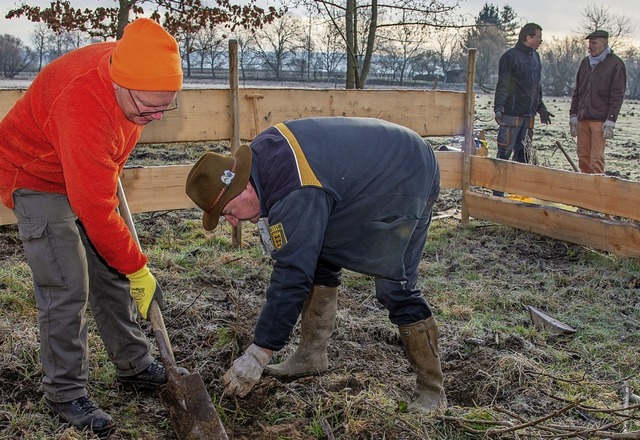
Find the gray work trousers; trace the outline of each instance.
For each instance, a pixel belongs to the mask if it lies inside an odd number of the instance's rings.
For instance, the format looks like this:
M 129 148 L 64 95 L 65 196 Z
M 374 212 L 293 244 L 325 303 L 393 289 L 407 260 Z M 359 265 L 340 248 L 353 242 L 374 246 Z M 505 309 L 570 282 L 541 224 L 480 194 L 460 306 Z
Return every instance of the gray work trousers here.
M 91 244 L 82 226 L 73 212 L 65 195 L 20 189 L 13 194 L 15 206 L 13 211 L 18 221 L 19 234 L 33 277 L 40 332 L 41 360 L 44 372 L 43 387 L 46 398 L 56 402 L 65 402 L 86 395 L 89 372 L 88 359 L 88 336 L 86 310 L 89 305 L 105 348 L 119 375 L 124 376 L 134 375 L 144 370 L 154 359 L 149 353 L 149 343 L 136 320 L 134 304 L 129 292 L 129 285 L 127 279 L 105 263 Z

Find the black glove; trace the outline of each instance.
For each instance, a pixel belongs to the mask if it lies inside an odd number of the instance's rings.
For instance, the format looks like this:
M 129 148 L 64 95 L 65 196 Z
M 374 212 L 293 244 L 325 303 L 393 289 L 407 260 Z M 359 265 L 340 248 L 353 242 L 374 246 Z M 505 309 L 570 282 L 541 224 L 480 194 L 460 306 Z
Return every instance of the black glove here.
M 501 123 L 501 120 L 503 116 L 503 112 L 499 110 L 495 112 L 495 120 L 498 125 L 502 124 Z
M 555 117 L 555 115 L 550 112 L 545 108 L 546 109 L 543 109 L 539 112 L 540 116 L 540 120 L 542 124 L 547 124 L 545 125 L 551 124 L 551 117 Z

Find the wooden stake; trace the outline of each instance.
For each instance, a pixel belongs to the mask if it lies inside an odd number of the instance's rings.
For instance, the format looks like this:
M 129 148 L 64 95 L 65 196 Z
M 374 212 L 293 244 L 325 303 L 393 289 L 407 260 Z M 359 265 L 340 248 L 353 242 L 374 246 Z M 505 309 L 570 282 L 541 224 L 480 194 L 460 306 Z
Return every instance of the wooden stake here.
M 232 38 L 229 42 L 229 64 L 230 106 L 231 118 L 230 116 L 231 126 L 231 132 L 230 149 L 232 154 L 235 154 L 240 145 L 239 130 L 239 103 L 238 92 L 239 88 L 238 65 L 238 41 Z M 232 247 L 240 247 L 242 244 L 242 230 L 241 224 L 237 227 L 232 227 Z
M 252 105 L 254 124 L 254 128 L 255 132 L 252 137 L 255 138 L 261 131 L 260 127 L 260 123 L 258 111 L 258 100 L 264 98 L 263 94 L 256 93 L 246 94 L 244 98 L 252 100 Z
M 474 128 L 475 110 L 475 95 L 474 91 L 475 77 L 475 69 L 477 49 L 471 47 L 468 51 L 467 78 L 466 87 L 465 114 L 465 135 L 463 153 L 462 182 L 462 224 L 469 224 L 469 213 L 466 206 L 465 193 L 469 190 L 471 170 L 471 153 L 474 146 L 473 132 Z

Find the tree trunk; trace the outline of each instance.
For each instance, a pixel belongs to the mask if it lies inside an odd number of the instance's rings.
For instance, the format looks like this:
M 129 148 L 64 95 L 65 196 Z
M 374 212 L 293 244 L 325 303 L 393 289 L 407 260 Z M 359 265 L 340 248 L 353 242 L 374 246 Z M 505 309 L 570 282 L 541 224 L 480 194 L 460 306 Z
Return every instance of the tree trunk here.
M 124 29 L 128 23 L 129 19 L 129 12 L 136 2 L 135 0 L 119 0 L 118 22 L 117 26 L 116 37 L 117 41 L 123 37 Z
M 355 53 L 356 47 L 356 34 L 355 27 L 356 5 L 356 0 L 347 0 L 347 5 L 345 19 L 345 31 L 347 55 L 346 78 L 346 83 L 345 85 L 346 89 L 356 89 L 357 73 L 357 61 Z
M 378 5 L 377 0 L 372 0 L 371 7 L 371 19 L 365 51 L 365 56 L 363 61 L 360 75 L 359 88 L 364 89 L 365 85 L 370 69 L 375 42 L 377 27 Z

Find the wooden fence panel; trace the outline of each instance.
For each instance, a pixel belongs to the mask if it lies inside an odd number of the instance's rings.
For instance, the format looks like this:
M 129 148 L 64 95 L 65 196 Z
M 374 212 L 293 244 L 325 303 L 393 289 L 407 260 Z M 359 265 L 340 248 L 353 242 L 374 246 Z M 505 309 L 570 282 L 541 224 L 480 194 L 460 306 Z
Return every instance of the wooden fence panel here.
M 640 183 L 602 176 L 583 174 L 473 156 L 469 179 L 472 189 L 462 193 L 470 217 L 492 221 L 543 235 L 600 249 L 624 256 L 640 256 L 640 229 L 632 222 L 614 221 L 546 206 L 521 203 L 496 198 L 474 191 L 472 187 L 483 187 L 578 207 L 593 211 L 640 221 Z M 463 134 L 465 93 L 430 91 L 384 91 L 261 89 L 240 89 L 240 138 L 252 139 L 256 132 L 283 120 L 308 116 L 326 116 L 335 115 L 377 117 L 408 126 L 424 136 Z M 157 143 L 230 139 L 229 88 L 186 90 L 180 93 L 180 109 L 166 114 L 164 119 L 145 128 L 141 143 Z M 190 165 L 125 169 L 121 177 L 132 213 L 189 208 L 195 207 L 183 191 Z M 435 152 L 441 168 L 441 184 L 443 188 L 461 189 L 463 177 L 463 154 L 458 152 Z M 14 101 L 23 94 L 23 90 L 0 90 L 0 116 L 4 115 Z M 15 223 L 15 218 L 10 210 L 0 206 L 0 225 Z
M 478 186 L 505 191 L 514 194 L 520 194 L 545 200 L 571 205 L 590 210 L 640 221 L 640 183 L 601 175 L 592 175 L 548 168 L 475 156 L 472 160 L 472 175 L 471 184 Z M 448 154 L 455 154 L 461 157 L 461 153 L 449 152 Z
M 259 120 L 260 130 L 288 119 L 315 116 L 354 116 L 380 118 L 409 127 L 423 136 L 444 136 L 464 134 L 464 114 L 465 92 L 413 90 L 365 90 L 243 88 L 239 90 L 240 139 L 250 140 L 256 136 L 255 120 Z M 214 89 L 185 89 L 179 93 L 179 108 L 164 115 L 163 119 L 145 127 L 140 143 L 158 143 L 226 140 L 231 139 L 230 126 L 229 88 Z M 5 115 L 25 90 L 9 89 L 0 91 L 0 119 Z

